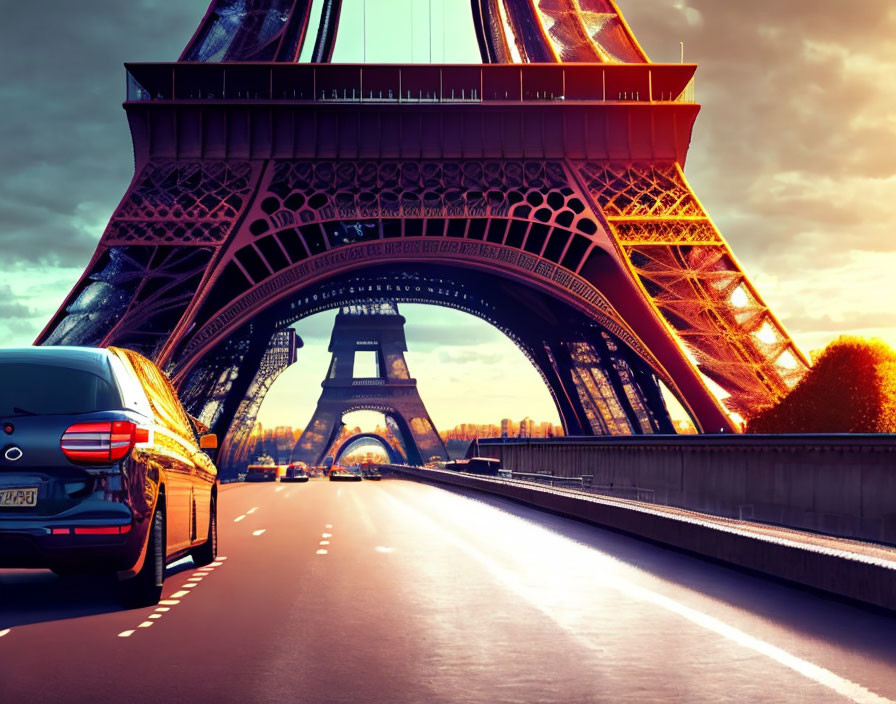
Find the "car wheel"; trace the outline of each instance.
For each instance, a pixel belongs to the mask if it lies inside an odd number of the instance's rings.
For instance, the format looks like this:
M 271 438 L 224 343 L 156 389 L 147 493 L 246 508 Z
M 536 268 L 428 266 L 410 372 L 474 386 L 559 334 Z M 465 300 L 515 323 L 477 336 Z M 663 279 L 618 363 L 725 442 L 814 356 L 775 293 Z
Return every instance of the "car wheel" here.
M 150 529 L 147 549 L 144 563 L 137 575 L 119 583 L 120 596 L 123 603 L 128 607 L 135 608 L 157 605 L 161 597 L 164 577 L 165 557 L 164 514 L 160 507 L 154 513 Z
M 191 551 L 191 555 L 196 566 L 201 566 L 208 565 L 216 559 L 218 543 L 217 538 L 216 498 L 212 497 L 210 505 L 210 513 L 208 538 L 206 542 Z

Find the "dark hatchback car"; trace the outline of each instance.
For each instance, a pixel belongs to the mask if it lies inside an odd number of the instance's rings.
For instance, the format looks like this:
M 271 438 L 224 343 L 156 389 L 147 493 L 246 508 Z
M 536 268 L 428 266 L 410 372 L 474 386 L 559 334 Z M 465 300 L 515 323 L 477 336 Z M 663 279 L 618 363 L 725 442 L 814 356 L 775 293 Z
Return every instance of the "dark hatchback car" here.
M 361 475 L 343 467 L 334 465 L 331 468 L 328 475 L 330 481 L 361 481 L 362 479 Z
M 198 565 L 213 562 L 217 553 L 216 467 L 200 447 L 203 443 L 164 374 L 150 361 L 131 351 L 117 348 L 36 347 L 0 350 L 0 568 L 48 568 L 60 574 L 97 573 L 117 574 L 123 600 L 131 606 L 154 604 L 160 599 L 165 564 L 190 554 Z
M 298 461 L 289 464 L 285 471 L 285 474 L 280 478 L 280 482 L 305 482 L 309 481 L 308 468 L 306 463 Z

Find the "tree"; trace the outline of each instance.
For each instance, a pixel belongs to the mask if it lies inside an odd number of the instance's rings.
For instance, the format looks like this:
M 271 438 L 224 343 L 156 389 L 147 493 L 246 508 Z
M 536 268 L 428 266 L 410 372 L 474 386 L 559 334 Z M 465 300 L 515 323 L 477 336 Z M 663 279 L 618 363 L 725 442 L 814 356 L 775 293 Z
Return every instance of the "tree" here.
M 748 421 L 747 433 L 844 433 L 848 432 L 889 433 L 896 432 L 896 352 L 879 339 L 866 340 L 857 337 L 843 336 L 828 345 L 819 356 L 812 367 L 795 387 L 775 405 L 763 409 Z

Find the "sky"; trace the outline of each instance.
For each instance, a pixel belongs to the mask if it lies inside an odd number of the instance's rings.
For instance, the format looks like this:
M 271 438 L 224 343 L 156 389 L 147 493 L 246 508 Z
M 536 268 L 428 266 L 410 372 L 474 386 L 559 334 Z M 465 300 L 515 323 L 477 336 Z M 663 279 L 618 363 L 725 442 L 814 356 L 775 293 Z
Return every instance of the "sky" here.
M 896 176 L 896 8 L 887 0 L 855 0 L 847 11 L 840 0 L 750 0 L 617 0 L 638 39 L 653 61 L 677 62 L 683 40 L 686 60 L 698 63 L 697 96 L 701 108 L 685 173 L 760 293 L 805 352 L 820 348 L 842 333 L 879 337 L 896 347 L 896 243 L 892 231 Z M 132 151 L 123 111 L 124 61 L 176 60 L 208 6 L 205 0 L 85 0 L 69 2 L 19 4 L 0 26 L 5 71 L 0 88 L 0 339 L 4 345 L 30 345 L 82 272 L 133 173 Z M 557 420 L 549 398 L 533 368 L 505 338 L 476 319 L 449 310 L 407 306 L 408 361 L 437 427 L 449 428 L 460 422 L 495 422 L 504 416 Z M 478 61 L 468 1 L 433 0 L 430 31 L 428 4 L 419 0 L 366 0 L 366 42 L 361 39 L 363 0 L 345 0 L 335 60 L 417 61 Z M 262 411 L 263 421 L 303 424 L 311 414 L 328 359 L 326 348 L 332 314 L 321 314 L 296 326 L 306 343 L 297 365 L 277 381 Z M 465 401 L 472 388 L 489 400 L 472 407 Z

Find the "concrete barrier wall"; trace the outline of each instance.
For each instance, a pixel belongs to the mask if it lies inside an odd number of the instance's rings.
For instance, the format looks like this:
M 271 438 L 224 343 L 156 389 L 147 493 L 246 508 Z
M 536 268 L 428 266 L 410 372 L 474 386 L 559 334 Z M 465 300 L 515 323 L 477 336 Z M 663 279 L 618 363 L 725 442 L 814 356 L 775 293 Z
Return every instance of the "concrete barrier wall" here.
M 499 458 L 504 468 L 520 472 L 552 471 L 555 476 L 593 475 L 593 486 L 598 492 L 729 517 L 754 520 L 843 537 L 896 545 L 896 435 L 809 435 L 797 436 L 721 435 L 717 436 L 648 436 L 629 438 L 566 438 L 546 440 L 479 440 L 478 455 Z

